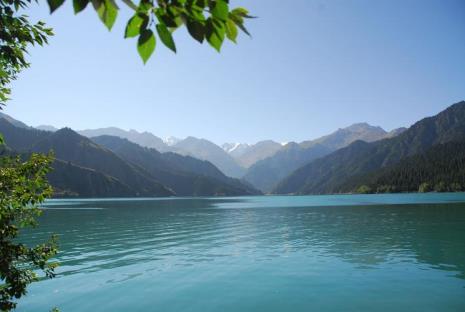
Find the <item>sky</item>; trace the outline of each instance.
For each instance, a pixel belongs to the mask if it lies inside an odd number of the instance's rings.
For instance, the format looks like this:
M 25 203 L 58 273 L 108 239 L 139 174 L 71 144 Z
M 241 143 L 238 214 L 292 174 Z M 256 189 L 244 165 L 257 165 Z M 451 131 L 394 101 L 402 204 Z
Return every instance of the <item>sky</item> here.
M 177 30 L 174 35 L 178 51 L 176 55 L 159 43 L 153 56 L 144 67 L 137 53 L 135 39 L 123 39 L 125 25 L 131 12 L 122 6 L 116 23 L 111 33 L 105 28 L 91 8 L 75 16 L 69 1 L 51 16 L 43 1 L 38 5 L 34 4 L 25 12 L 34 20 L 41 19 L 54 28 L 55 35 L 46 47 L 31 47 L 29 58 L 31 65 L 12 85 L 12 98 L 4 112 L 32 126 L 47 124 L 59 127 L 67 126 L 77 130 L 113 126 L 141 131 L 149 131 L 162 138 L 194 136 L 211 140 L 219 144 L 226 142 L 242 142 L 253 143 L 267 138 L 280 142 L 299 141 L 316 138 L 357 122 L 367 122 L 387 130 L 412 124 L 419 119 L 435 114 L 452 104 L 465 99 L 465 0 L 294 0 L 290 1 L 264 0 L 230 0 L 231 7 L 243 6 L 259 18 L 246 21 L 253 38 L 241 34 L 236 45 L 226 41 L 220 53 L 191 39 L 185 29 Z

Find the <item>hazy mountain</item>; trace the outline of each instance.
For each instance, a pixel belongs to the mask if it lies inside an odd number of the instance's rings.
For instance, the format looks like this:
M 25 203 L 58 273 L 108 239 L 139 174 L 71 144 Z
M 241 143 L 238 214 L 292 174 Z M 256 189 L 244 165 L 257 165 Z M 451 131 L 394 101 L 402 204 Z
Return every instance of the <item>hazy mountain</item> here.
M 1 112 L 0 113 L 0 119 L 4 119 L 13 125 L 20 128 L 29 128 L 29 126 L 28 126 L 24 123 L 15 119 L 8 115 Z
M 128 131 L 113 127 L 79 131 L 80 134 L 89 137 L 96 137 L 105 135 L 114 136 L 127 139 L 132 142 L 144 147 L 153 148 L 160 152 L 174 152 L 183 155 L 187 155 L 204 160 L 208 160 L 217 167 L 225 174 L 232 177 L 241 177 L 245 171 L 231 156 L 220 147 L 213 143 L 207 140 L 190 137 L 182 140 L 174 137 L 171 137 L 164 141 L 160 138 L 148 132 L 138 132 L 134 130 Z
M 58 130 L 59 130 L 59 129 L 51 125 L 40 125 L 36 127 L 35 128 L 40 130 L 54 132 Z
M 403 127 L 399 127 L 401 128 L 397 128 L 392 130 L 386 134 L 385 138 L 391 138 L 399 135 L 407 130 L 407 128 Z
M 230 155 L 234 158 L 239 165 L 245 168 L 249 167 L 258 161 L 264 159 L 273 155 L 282 148 L 282 144 L 269 140 L 261 141 L 255 144 L 237 143 L 226 143 L 222 145 L 222 148 Z
M 168 146 L 172 146 L 179 142 L 180 140 L 181 142 L 181 139 L 176 137 L 171 136 L 167 138 L 164 141 L 164 143 Z
M 250 148 L 250 145 L 246 143 L 224 143 L 221 147 L 229 154 L 234 158 L 240 157 L 242 155 Z
M 38 142 L 32 147 L 32 151 L 46 153 L 52 149 L 57 158 L 86 168 L 90 168 L 111 176 L 117 179 L 131 188 L 142 196 L 162 196 L 173 195 L 173 193 L 148 174 L 144 169 L 133 165 L 125 161 L 109 150 L 101 147 L 85 137 L 80 135 L 69 128 L 63 128 L 53 133 L 48 137 Z
M 305 141 L 299 144 L 292 142 L 287 144 L 272 156 L 257 162 L 249 168 L 243 178 L 259 189 L 265 192 L 269 192 L 276 186 L 279 181 L 287 176 L 301 166 L 317 158 L 324 156 L 357 140 L 365 140 L 369 142 L 381 139 L 385 137 L 387 133 L 382 128 L 372 126 L 366 123 L 358 123 L 342 129 L 339 129 L 331 134 L 312 141 Z
M 149 132 L 139 132 L 135 130 L 131 130 L 127 131 L 119 128 L 113 127 L 107 127 L 109 128 L 90 129 L 78 131 L 78 133 L 89 138 L 94 137 L 105 135 L 114 136 L 127 139 L 130 141 L 145 147 L 154 148 L 161 152 L 170 150 L 169 146 L 160 138 L 156 136 Z
M 218 195 L 225 196 L 252 195 L 260 192 L 237 179 L 227 177 L 217 168 L 209 162 L 173 153 L 161 153 L 154 149 L 146 148 L 121 138 L 112 136 L 101 136 L 91 140 L 79 134 L 68 128 L 61 129 L 55 132 L 44 131 L 33 128 L 19 128 L 2 118 L 0 122 L 0 132 L 4 135 L 10 149 L 19 153 L 41 152 L 46 153 L 53 149 L 56 160 L 53 165 L 54 171 L 48 175 L 56 196 L 102 197 L 109 196 L 213 196 Z
M 270 192 L 276 184 L 283 178 L 293 171 L 301 164 L 307 163 L 309 161 L 321 157 L 330 153 L 330 149 L 320 144 L 316 144 L 310 148 L 304 149 L 299 144 L 291 142 L 286 145 L 278 152 L 273 156 L 257 162 L 251 167 L 249 169 L 243 179 L 264 192 Z
M 303 194 L 318 193 L 335 193 L 345 191 L 344 185 L 350 180 L 359 175 L 365 175 L 375 171 L 398 163 L 401 159 L 423 153 L 438 144 L 456 141 L 461 141 L 465 139 L 465 100 L 453 105 L 436 116 L 423 119 L 396 137 L 386 139 L 371 143 L 357 141 L 322 158 L 313 161 L 295 171 L 278 185 L 274 191 L 276 193 L 299 193 Z
M 316 144 L 322 144 L 330 149 L 335 150 L 344 147 L 357 140 L 361 140 L 367 142 L 371 142 L 379 140 L 383 138 L 387 135 L 387 132 L 380 127 L 372 126 L 367 123 L 357 123 L 348 127 L 340 129 L 328 135 L 322 137 L 315 140 L 301 142 L 300 145 L 301 147 L 306 148 L 310 147 Z
M 245 169 L 238 165 L 234 159 L 227 152 L 217 145 L 207 140 L 193 137 L 188 137 L 174 145 L 173 147 L 175 151 L 184 155 L 189 155 L 202 160 L 208 160 L 217 167 L 225 174 L 228 176 L 237 178 L 242 176 L 245 171 Z
M 22 153 L 36 152 L 47 153 L 52 149 L 57 160 L 71 165 L 72 171 L 66 173 L 60 170 L 68 168 L 59 164 L 53 164 L 56 169 L 53 174 L 54 181 L 73 181 L 66 175 L 71 175 L 75 181 L 71 184 L 60 185 L 52 184 L 58 191 L 72 194 L 76 193 L 83 197 L 86 192 L 82 189 L 74 189 L 85 177 L 92 180 L 91 184 L 95 186 L 100 185 L 102 189 L 106 189 L 108 194 L 118 194 L 119 190 L 125 189 L 124 196 L 129 193 L 135 196 L 168 196 L 174 193 L 149 176 L 143 169 L 128 163 L 110 151 L 94 143 L 87 138 L 78 134 L 70 129 L 66 128 L 54 132 L 50 132 L 29 128 L 17 128 L 4 119 L 0 119 L 0 131 L 4 136 L 8 146 L 14 151 Z M 92 174 L 88 171 L 81 176 L 82 170 L 76 166 L 100 172 L 100 174 Z M 101 174 L 107 175 L 111 179 L 102 179 Z M 108 183 L 101 185 L 98 181 Z M 103 197 L 105 194 L 98 194 Z
M 174 152 L 183 155 L 187 155 L 204 160 L 208 160 L 217 167 L 225 174 L 232 177 L 241 177 L 245 171 L 231 156 L 220 147 L 213 143 L 207 140 L 190 137 L 182 140 L 174 137 L 170 137 L 165 141 L 149 132 L 138 132 L 134 130 L 128 131 L 113 127 L 108 128 L 92 129 L 79 131 L 80 134 L 90 138 L 106 135 L 123 138 L 144 147 L 153 148 L 160 152 Z
M 251 145 L 241 153 L 241 155 L 236 156 L 232 153 L 230 153 L 242 167 L 248 168 L 257 162 L 264 159 L 272 156 L 284 147 L 279 143 L 275 142 L 271 140 L 267 140 L 265 141 L 261 141 L 253 145 Z
M 121 138 L 110 136 L 99 136 L 91 139 L 96 143 L 109 149 L 124 159 L 145 169 L 154 177 L 163 184 L 174 190 L 177 195 L 192 196 L 233 195 L 250 195 L 259 193 L 256 190 L 240 182 L 239 180 L 227 177 L 210 162 L 199 160 L 189 156 L 184 156 L 173 153 L 161 153 L 154 149 L 145 148 Z

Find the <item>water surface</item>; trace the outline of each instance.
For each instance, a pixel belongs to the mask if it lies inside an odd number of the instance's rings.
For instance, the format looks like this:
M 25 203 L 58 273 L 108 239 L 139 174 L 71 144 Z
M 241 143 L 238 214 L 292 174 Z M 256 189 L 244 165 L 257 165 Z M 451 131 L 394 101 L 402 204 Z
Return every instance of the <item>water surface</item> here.
M 465 311 L 465 194 L 452 194 L 348 195 L 344 196 L 286 196 L 219 198 L 56 200 L 46 202 L 40 228 L 28 234 L 26 241 L 30 243 L 43 239 L 51 233 L 58 233 L 60 241 L 59 268 L 57 278 L 32 284 L 28 296 L 20 300 L 18 311 L 47 311 L 56 305 L 62 311 L 193 311 L 198 312 L 223 311 Z

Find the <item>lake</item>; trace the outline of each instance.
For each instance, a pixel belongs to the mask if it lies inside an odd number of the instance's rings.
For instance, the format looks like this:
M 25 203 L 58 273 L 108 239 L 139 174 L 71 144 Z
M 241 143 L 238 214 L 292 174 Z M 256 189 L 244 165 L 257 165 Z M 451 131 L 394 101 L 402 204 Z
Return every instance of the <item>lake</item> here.
M 449 194 L 338 195 L 334 196 L 272 196 L 225 198 L 110 199 L 75 200 L 50 200 L 45 205 L 39 228 L 26 234 L 25 242 L 32 243 L 43 239 L 52 233 L 59 233 L 61 266 L 55 279 L 32 284 L 28 295 L 20 300 L 18 311 L 48 311 L 56 305 L 62 312 L 81 311 L 193 311 L 197 312 L 220 311 L 293 311 L 465 311 L 465 193 Z

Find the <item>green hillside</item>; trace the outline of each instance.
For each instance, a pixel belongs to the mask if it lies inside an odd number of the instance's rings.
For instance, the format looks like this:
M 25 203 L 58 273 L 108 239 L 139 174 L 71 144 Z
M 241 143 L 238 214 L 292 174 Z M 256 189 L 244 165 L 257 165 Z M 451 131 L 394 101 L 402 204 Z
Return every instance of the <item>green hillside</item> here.
M 465 191 L 465 142 L 454 142 L 436 145 L 424 153 L 402 159 L 398 164 L 384 168 L 374 173 L 363 176 L 358 176 L 348 180 L 340 189 L 344 192 L 359 192 L 374 193 L 397 192 L 426 192 L 430 191 L 447 192 Z

